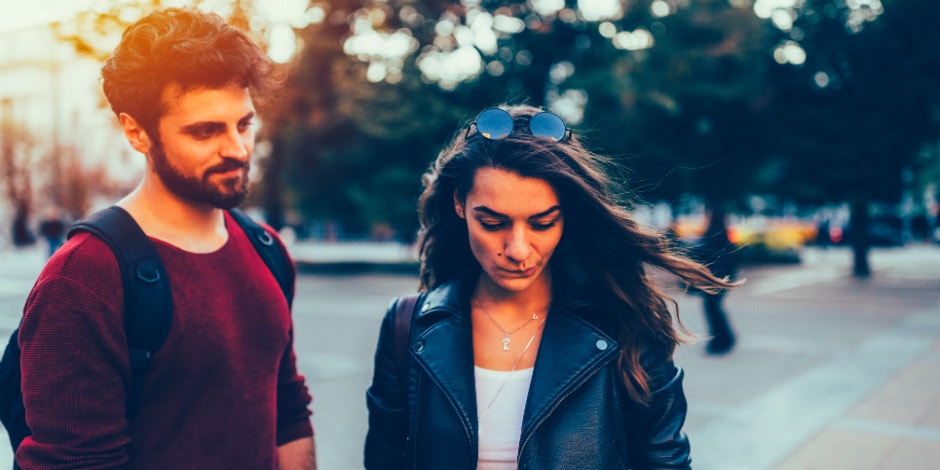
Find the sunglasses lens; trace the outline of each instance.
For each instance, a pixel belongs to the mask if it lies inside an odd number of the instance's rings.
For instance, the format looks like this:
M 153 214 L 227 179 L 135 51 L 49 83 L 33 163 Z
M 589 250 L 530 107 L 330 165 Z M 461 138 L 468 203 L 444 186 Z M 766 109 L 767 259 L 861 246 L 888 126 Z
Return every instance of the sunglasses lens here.
M 514 127 L 512 117 L 505 111 L 496 108 L 492 108 L 484 111 L 479 114 L 476 120 L 476 126 L 478 130 L 485 138 L 492 139 L 502 139 L 511 133 Z
M 566 126 L 563 120 L 558 116 L 552 113 L 546 112 L 536 114 L 532 117 L 529 123 L 530 132 L 534 135 L 549 138 L 559 142 L 566 134 Z

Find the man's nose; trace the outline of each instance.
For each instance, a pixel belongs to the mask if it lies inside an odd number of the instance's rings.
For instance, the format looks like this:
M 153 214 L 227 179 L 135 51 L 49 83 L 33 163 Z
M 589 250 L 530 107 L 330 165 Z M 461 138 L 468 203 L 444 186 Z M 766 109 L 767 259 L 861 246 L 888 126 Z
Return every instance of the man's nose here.
M 250 150 L 253 146 L 254 140 L 254 133 L 249 131 L 247 134 L 239 133 L 236 128 L 225 134 L 220 152 L 223 157 L 235 159 L 244 161 L 248 159 L 250 155 Z

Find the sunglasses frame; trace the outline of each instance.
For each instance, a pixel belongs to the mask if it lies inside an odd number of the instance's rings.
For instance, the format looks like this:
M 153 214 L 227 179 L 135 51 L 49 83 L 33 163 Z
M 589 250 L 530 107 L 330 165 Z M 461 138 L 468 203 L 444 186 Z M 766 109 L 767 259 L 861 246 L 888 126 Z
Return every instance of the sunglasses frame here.
M 530 135 L 551 140 L 555 142 L 562 142 L 569 139 L 572 132 L 565 121 L 561 117 L 554 113 L 547 111 L 542 111 L 531 116 L 521 123 L 516 121 L 508 112 L 500 108 L 491 107 L 483 110 L 478 114 L 474 121 L 467 125 L 467 129 L 464 137 L 469 139 L 471 127 L 476 127 L 477 133 L 482 137 L 488 140 L 501 140 L 521 128 L 525 129 Z M 480 130 L 478 123 L 480 116 L 491 111 L 497 111 L 509 118 L 512 123 L 512 129 L 507 133 L 500 137 L 490 137 Z M 541 115 L 547 115 L 552 116 L 557 119 L 564 127 L 564 132 L 561 137 L 557 137 L 551 135 L 534 133 L 531 128 L 530 124 L 532 120 Z

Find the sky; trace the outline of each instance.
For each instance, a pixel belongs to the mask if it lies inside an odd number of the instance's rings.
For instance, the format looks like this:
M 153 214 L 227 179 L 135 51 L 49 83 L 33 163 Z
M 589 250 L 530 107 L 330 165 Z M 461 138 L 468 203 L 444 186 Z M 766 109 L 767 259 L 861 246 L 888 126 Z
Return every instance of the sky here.
M 76 12 L 90 4 L 91 0 L 31 0 L 27 2 L 20 0 L 0 0 L 0 11 L 13 13 L 0 15 L 0 33 L 68 18 Z

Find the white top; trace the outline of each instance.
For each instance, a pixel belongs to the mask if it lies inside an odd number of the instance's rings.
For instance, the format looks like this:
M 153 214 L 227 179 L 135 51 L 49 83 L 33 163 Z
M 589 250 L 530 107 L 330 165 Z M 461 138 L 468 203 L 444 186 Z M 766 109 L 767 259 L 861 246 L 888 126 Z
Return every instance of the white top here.
M 508 469 L 515 470 L 517 466 L 517 456 L 524 410 L 534 368 L 530 368 L 516 371 L 496 371 L 475 366 L 475 383 L 478 414 L 485 414 L 479 424 L 478 470 L 499 470 Z

